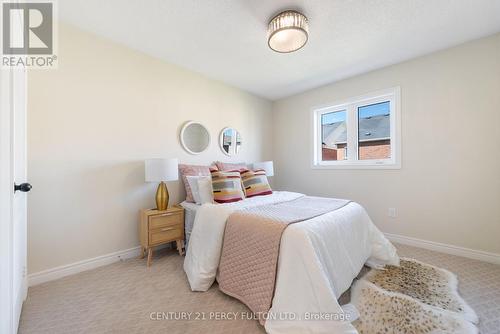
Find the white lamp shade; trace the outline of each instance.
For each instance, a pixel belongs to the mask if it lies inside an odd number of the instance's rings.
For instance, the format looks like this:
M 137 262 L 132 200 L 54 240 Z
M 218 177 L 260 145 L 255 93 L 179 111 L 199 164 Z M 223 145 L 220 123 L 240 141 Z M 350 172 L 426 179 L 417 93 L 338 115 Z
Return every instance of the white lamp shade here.
M 253 168 L 254 170 L 261 169 L 265 170 L 266 174 L 266 176 L 273 176 L 274 174 L 273 161 L 267 161 L 263 162 L 253 163 Z
M 145 182 L 154 182 L 169 181 L 178 180 L 178 159 L 174 158 L 168 159 L 151 159 L 145 160 Z

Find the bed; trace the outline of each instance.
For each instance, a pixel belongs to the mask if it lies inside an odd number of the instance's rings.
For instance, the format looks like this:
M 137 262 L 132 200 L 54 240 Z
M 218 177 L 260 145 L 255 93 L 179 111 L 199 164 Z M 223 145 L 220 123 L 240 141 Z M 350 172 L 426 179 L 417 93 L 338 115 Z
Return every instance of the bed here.
M 374 225 L 363 207 L 353 201 L 346 204 L 330 212 L 289 225 L 284 231 L 281 238 L 272 305 L 264 323 L 267 333 L 357 333 L 354 327 L 343 317 L 344 311 L 337 301 L 338 297 L 349 288 L 353 280 L 365 264 L 372 267 L 380 267 L 386 264 L 398 264 L 399 260 L 395 248 Z M 242 212 L 247 209 L 293 201 L 306 196 L 298 193 L 274 191 L 271 195 L 250 198 L 234 203 L 197 205 L 189 203 L 181 203 L 186 210 L 186 238 L 189 238 L 184 267 L 192 291 L 207 291 L 215 281 L 220 262 L 226 224 L 231 214 Z

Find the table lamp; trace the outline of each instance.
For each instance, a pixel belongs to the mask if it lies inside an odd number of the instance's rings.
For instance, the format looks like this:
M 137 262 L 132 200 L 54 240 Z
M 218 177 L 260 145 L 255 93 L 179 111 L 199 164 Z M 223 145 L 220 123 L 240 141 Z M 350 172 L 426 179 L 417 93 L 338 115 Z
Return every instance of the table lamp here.
M 163 158 L 159 158 L 155 159 L 151 159 L 145 160 L 145 182 L 160 182 L 156 194 L 156 202 L 157 210 L 166 210 L 168 207 L 169 195 L 167 187 L 164 181 L 169 181 L 178 180 L 178 159 L 174 158 L 165 159 Z

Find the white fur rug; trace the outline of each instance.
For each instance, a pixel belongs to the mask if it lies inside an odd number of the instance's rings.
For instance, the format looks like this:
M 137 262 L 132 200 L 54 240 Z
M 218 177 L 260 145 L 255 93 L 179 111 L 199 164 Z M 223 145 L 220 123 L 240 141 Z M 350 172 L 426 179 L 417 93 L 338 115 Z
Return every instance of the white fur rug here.
M 351 294 L 351 302 L 357 307 L 361 317 L 353 323 L 361 334 L 382 333 L 451 333 L 462 334 L 479 333 L 475 325 L 478 321 L 477 315 L 458 294 L 458 282 L 456 276 L 449 271 L 416 261 L 412 259 L 401 259 L 401 266 L 387 266 L 382 270 L 372 270 L 361 279 L 354 284 Z

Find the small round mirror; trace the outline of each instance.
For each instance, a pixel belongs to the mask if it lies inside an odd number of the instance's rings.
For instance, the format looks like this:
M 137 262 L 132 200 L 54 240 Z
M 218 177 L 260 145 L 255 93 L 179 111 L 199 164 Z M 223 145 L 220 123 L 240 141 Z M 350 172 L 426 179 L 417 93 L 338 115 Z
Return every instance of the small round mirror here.
M 226 155 L 231 156 L 238 154 L 241 148 L 242 142 L 241 136 L 239 132 L 235 129 L 229 127 L 225 127 L 221 132 L 219 140 L 219 144 L 221 149 Z
M 206 150 L 210 143 L 210 135 L 206 127 L 201 124 L 197 122 L 189 121 L 183 127 L 180 134 L 180 140 L 182 145 L 185 150 L 191 154 L 199 154 Z

